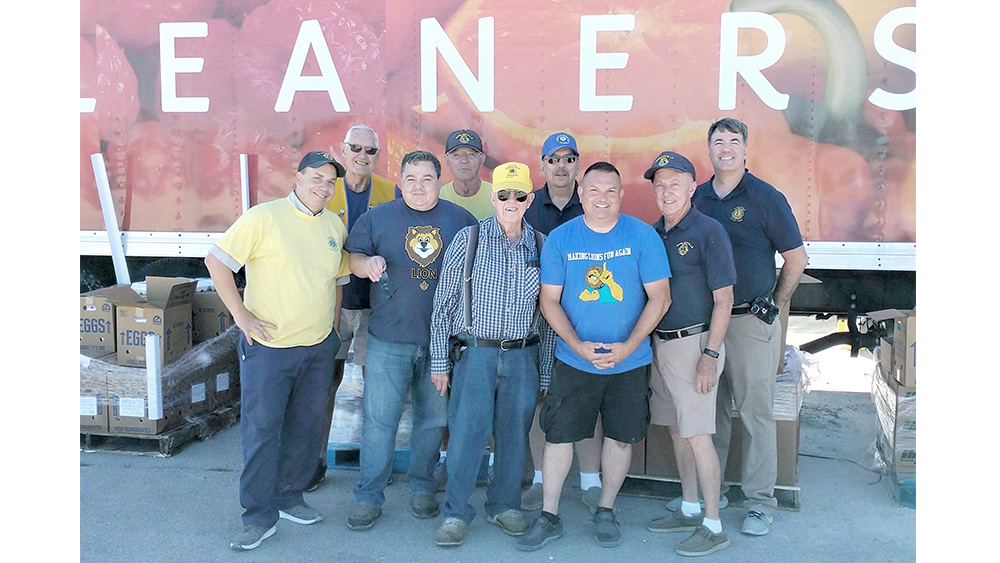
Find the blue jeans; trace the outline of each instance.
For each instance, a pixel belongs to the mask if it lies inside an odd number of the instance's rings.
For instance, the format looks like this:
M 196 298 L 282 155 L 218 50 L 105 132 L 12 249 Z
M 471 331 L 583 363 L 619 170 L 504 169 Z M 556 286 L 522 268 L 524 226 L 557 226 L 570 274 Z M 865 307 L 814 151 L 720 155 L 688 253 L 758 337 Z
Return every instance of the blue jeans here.
M 286 348 L 270 348 L 258 342 L 248 346 L 241 334 L 238 345 L 241 387 L 241 442 L 244 464 L 240 479 L 240 501 L 245 510 L 242 517 L 244 525 L 258 525 L 269 529 L 278 519 L 278 511 L 291 508 L 303 502 L 303 492 L 316 468 L 316 452 L 330 433 L 326 424 L 326 399 L 332 386 L 333 362 L 340 342 L 335 331 L 323 341 L 317 345 Z
M 469 347 L 464 350 L 453 371 L 449 404 L 449 440 L 446 460 L 448 476 L 445 503 L 442 507 L 442 516 L 459 518 L 468 523 L 474 519 L 477 510 L 468 503 L 474 490 L 483 454 L 491 433 L 494 438 L 494 478 L 487 488 L 486 513 L 491 517 L 510 509 L 520 509 L 522 476 L 524 469 L 529 428 L 532 422 L 539 391 L 538 345 L 507 351 L 489 347 Z
M 384 489 L 392 471 L 397 431 L 408 392 L 412 391 L 411 400 L 413 415 L 408 474 L 411 493 L 437 493 L 437 482 L 433 475 L 438 458 L 447 418 L 447 398 L 441 396 L 431 380 L 428 347 L 381 341 L 368 333 L 368 337 L 363 398 L 363 421 L 360 454 L 360 482 L 353 488 L 357 504 L 381 506 L 385 503 Z

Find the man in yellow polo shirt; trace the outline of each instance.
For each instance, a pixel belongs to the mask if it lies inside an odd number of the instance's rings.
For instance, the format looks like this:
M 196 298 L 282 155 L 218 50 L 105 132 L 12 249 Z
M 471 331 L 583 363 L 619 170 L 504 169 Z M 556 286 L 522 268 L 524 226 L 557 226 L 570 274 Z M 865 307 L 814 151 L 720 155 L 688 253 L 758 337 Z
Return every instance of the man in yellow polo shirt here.
M 274 534 L 279 517 L 302 525 L 321 521 L 322 515 L 303 501 L 303 492 L 312 475 L 317 447 L 328 431 L 324 424 L 326 400 L 332 382 L 333 364 L 340 342 L 334 327 L 339 320 L 342 286 L 347 281 L 348 259 L 343 247 L 348 232 L 336 215 L 323 209 L 333 196 L 337 179 L 345 170 L 328 152 L 310 152 L 302 159 L 289 197 L 256 205 L 240 217 L 215 244 L 204 261 L 216 288 L 243 335 L 238 344 L 241 385 L 241 440 L 244 466 L 240 479 L 240 501 L 245 510 L 242 516 L 244 527 L 234 538 L 229 547 L 241 551 L 257 548 L 263 540 Z M 247 284 L 241 299 L 233 274 L 245 265 Z

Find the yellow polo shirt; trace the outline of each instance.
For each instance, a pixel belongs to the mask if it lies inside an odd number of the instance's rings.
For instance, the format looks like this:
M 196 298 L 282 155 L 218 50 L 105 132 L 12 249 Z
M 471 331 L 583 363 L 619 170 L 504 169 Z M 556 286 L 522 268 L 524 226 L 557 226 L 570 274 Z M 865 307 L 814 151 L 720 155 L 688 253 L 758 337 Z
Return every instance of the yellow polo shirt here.
M 247 287 L 244 292 L 244 303 L 248 310 L 260 319 L 275 324 L 277 328 L 270 330 L 272 340 L 260 344 L 277 348 L 313 345 L 323 341 L 333 329 L 337 279 L 349 274 L 348 253 L 342 249 L 348 235 L 345 227 L 335 214 L 324 210 L 318 215 L 310 215 L 296 208 L 289 197 L 253 206 L 235 222 L 217 242 L 216 246 L 239 264 L 246 266 Z

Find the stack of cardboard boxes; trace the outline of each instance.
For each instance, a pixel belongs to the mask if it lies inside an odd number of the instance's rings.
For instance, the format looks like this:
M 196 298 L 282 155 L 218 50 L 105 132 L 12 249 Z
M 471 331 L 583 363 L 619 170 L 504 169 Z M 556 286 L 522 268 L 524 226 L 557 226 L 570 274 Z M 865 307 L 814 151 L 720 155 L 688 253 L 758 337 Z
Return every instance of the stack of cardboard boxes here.
M 878 361 L 872 384 L 872 396 L 879 422 L 880 430 L 876 440 L 879 453 L 887 468 L 896 478 L 897 496 L 907 493 L 897 485 L 901 483 L 915 483 L 916 459 L 916 309 L 906 313 L 896 310 L 887 310 L 868 314 L 873 321 L 884 323 L 885 333 L 879 344 Z
M 786 370 L 777 377 L 773 411 L 776 422 L 778 469 L 776 486 L 788 488 L 798 488 L 797 464 L 800 425 L 799 416 L 803 398 L 803 374 L 790 374 Z M 629 474 L 633 476 L 643 476 L 676 480 L 679 476 L 671 438 L 667 427 L 650 424 L 645 440 L 634 447 Z M 743 425 L 735 408 L 732 413 L 732 430 L 727 464 L 723 471 L 723 480 L 732 484 L 738 484 L 741 480 Z M 782 362 L 782 368 L 789 366 L 800 366 L 802 362 Z M 797 349 L 789 348 L 785 352 L 801 354 Z
M 158 434 L 184 423 L 187 418 L 208 412 L 238 399 L 238 366 L 235 350 L 239 330 L 227 330 L 234 324 L 214 292 L 195 292 L 196 282 L 185 278 L 147 277 L 145 298 L 127 285 L 120 285 L 81 295 L 80 325 L 81 333 L 81 433 Z M 156 365 L 146 366 L 146 346 L 154 334 L 159 340 L 160 360 Z M 215 323 L 199 325 L 195 311 L 200 309 L 202 319 L 212 316 Z

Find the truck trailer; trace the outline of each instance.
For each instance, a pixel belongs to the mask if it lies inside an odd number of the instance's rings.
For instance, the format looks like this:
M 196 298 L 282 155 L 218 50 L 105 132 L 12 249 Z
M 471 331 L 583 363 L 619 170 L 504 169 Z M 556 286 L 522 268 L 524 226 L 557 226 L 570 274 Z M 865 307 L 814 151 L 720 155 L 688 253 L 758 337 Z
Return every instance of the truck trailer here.
M 621 170 L 625 192 L 622 211 L 652 223 L 659 215 L 643 172 L 662 150 L 676 150 L 692 160 L 700 183 L 710 178 L 707 127 L 720 117 L 737 117 L 749 125 L 747 169 L 780 189 L 794 209 L 809 257 L 806 280 L 792 298 L 791 313 L 845 317 L 848 331 L 828 342 L 873 348 L 875 335 L 866 333 L 868 312 L 916 307 L 916 9 L 914 0 L 530 0 L 177 0 L 173 1 L 81 0 L 80 37 L 80 289 L 115 283 L 114 256 L 122 256 L 130 275 L 169 274 L 197 276 L 209 247 L 248 206 L 288 195 L 300 157 L 310 150 L 325 150 L 338 157 L 348 128 L 365 123 L 379 134 L 381 153 L 375 173 L 397 181 L 401 156 L 419 147 L 442 157 L 449 132 L 472 128 L 482 136 L 487 157 L 483 178 L 500 162 L 519 161 L 532 165 L 535 185 L 544 184 L 538 163 L 543 139 L 560 130 L 576 137 L 583 167 L 603 159 Z

